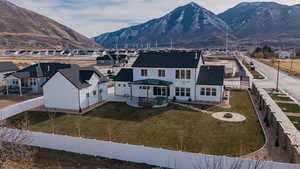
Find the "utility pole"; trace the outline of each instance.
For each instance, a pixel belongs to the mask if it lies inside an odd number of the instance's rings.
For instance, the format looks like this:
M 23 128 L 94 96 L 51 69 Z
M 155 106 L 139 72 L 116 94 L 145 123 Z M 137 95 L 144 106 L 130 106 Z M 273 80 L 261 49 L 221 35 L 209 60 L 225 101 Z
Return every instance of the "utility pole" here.
M 158 47 L 158 43 L 156 39 L 156 50 Z
M 226 28 L 226 43 L 225 41 L 226 45 L 225 43 L 226 49 L 226 55 L 228 58 L 228 33 L 229 29 L 227 25 Z
M 278 93 L 279 89 L 279 85 L 280 71 L 280 60 L 278 60 L 278 64 L 277 77 L 276 90 Z
M 294 60 L 296 57 L 296 49 L 294 47 L 293 52 L 293 58 L 291 58 L 291 60 L 290 73 L 291 73 L 293 69 L 293 64 Z

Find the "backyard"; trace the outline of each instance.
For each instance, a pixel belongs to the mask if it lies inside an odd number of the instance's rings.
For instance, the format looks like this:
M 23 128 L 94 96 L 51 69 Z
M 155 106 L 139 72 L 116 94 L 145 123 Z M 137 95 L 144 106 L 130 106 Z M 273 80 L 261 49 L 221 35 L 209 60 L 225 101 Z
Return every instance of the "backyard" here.
M 67 114 L 59 114 L 36 112 L 24 113 L 9 119 L 8 123 L 13 127 L 21 121 L 26 121 L 30 130 L 51 133 L 89 138 L 124 143 L 182 151 L 219 155 L 236 156 L 244 155 L 255 151 L 262 147 L 264 143 L 264 138 L 261 128 L 247 92 L 248 91 L 231 91 L 231 103 L 232 107 L 229 109 L 223 109 L 212 106 L 205 106 L 211 111 L 230 111 L 240 113 L 247 117 L 246 121 L 238 123 L 233 123 L 225 122 L 214 119 L 211 115 L 190 110 L 173 105 L 165 108 L 155 109 L 139 109 L 130 107 L 123 103 L 108 103 L 101 107 L 90 112 L 83 116 Z

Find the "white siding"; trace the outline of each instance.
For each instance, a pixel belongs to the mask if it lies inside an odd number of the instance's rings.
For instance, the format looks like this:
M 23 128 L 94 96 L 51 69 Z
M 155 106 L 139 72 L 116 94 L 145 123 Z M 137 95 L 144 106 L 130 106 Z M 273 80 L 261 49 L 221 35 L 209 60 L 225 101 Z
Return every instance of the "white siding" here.
M 131 95 L 130 89 L 131 90 L 129 86 L 128 82 L 116 82 L 115 85 L 116 86 L 115 89 L 115 95 L 118 96 L 124 96 L 126 97 Z
M 197 100 L 200 101 L 216 102 L 221 102 L 222 96 L 223 98 L 223 93 L 224 87 L 222 86 L 217 86 L 201 85 L 197 85 L 196 96 Z M 213 88 L 217 89 L 217 93 L 216 96 L 202 96 L 201 93 L 201 88 Z
M 44 98 L 44 103 L 45 107 L 50 108 L 64 109 L 71 110 L 79 110 L 79 93 L 78 89 L 61 74 L 58 72 L 43 86 Z
M 98 83 L 100 80 L 98 76 L 94 73 L 89 82 L 92 85 L 88 87 L 80 90 L 80 101 L 81 109 L 84 109 L 90 106 L 98 103 L 102 101 L 107 99 L 108 95 L 107 92 L 107 83 L 103 83 L 98 85 Z M 94 96 L 94 91 L 96 91 L 96 93 Z M 89 98 L 88 99 L 87 94 L 89 94 Z M 101 94 L 100 92 L 101 89 Z
M 170 87 L 170 97 L 168 98 L 172 99 L 174 96 L 179 100 L 187 100 L 191 99 L 194 100 L 196 99 L 195 94 L 195 83 L 196 83 L 199 70 L 201 64 L 200 63 L 198 68 L 183 68 L 185 69 L 180 68 L 133 68 L 133 73 L 134 81 L 138 80 L 149 79 L 156 79 L 168 81 L 173 83 Z M 191 72 L 191 78 L 189 79 L 176 79 L 176 70 L 190 70 Z M 181 88 L 189 88 L 191 91 L 191 95 L 190 97 L 182 96 L 176 96 L 176 87 Z M 133 89 L 133 96 L 138 97 L 147 97 L 147 91 L 139 88 L 138 86 L 134 86 Z M 148 76 L 146 77 L 142 77 L 141 75 L 141 71 L 142 69 L 146 69 L 148 72 Z M 158 72 L 160 69 L 165 70 L 165 77 L 160 77 L 158 76 Z M 149 97 L 152 98 L 157 96 L 153 96 L 153 87 L 151 87 L 149 91 Z

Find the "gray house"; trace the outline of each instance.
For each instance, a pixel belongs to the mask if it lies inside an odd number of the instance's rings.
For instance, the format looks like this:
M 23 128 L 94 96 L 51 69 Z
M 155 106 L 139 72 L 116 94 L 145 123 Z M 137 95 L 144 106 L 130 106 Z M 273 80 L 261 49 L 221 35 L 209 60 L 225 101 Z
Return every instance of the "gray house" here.
M 4 75 L 8 73 L 14 72 L 19 70 L 19 68 L 12 62 L 0 62 L 0 82 L 3 81 Z
M 119 57 L 116 55 L 103 55 L 105 56 L 97 57 L 97 65 L 100 66 L 119 66 Z

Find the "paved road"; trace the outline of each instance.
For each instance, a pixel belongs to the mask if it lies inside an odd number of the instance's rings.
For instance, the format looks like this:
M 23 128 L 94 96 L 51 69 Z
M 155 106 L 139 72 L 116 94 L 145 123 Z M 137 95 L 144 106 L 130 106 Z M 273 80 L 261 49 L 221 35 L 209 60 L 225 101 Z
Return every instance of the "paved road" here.
M 300 79 L 295 77 L 290 76 L 286 73 L 282 72 L 280 72 L 280 76 L 279 87 L 290 95 L 296 100 L 300 103 Z M 261 87 L 268 88 L 276 88 L 277 74 L 277 70 L 256 60 L 252 60 L 257 70 L 264 74 L 267 78 L 267 80 L 257 80 L 261 86 Z

